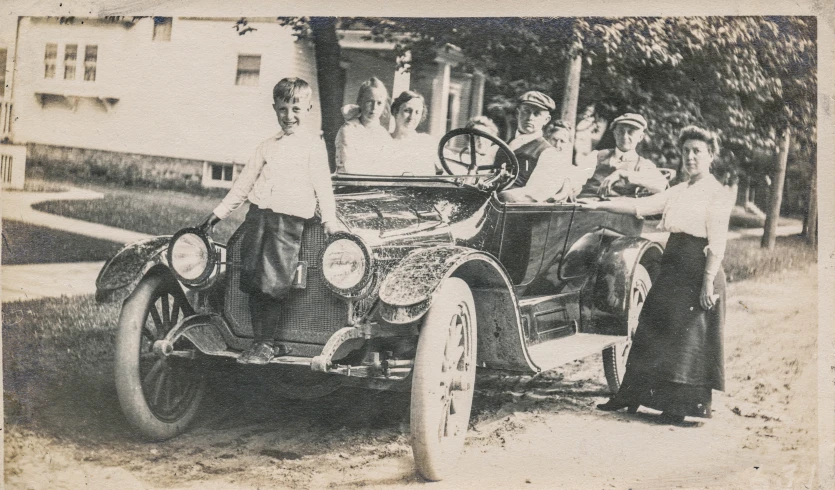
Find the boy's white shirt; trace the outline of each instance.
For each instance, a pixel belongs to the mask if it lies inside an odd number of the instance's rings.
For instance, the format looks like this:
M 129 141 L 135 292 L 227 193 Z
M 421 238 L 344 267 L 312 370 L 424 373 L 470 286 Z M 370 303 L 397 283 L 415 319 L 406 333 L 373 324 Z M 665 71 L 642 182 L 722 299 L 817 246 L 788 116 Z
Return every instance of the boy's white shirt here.
M 336 221 L 335 204 L 325 143 L 318 135 L 298 131 L 288 135 L 280 131 L 275 135 L 259 144 L 251 160 L 247 163 L 228 193 L 213 212 L 219 218 L 224 219 L 247 200 L 263 209 L 307 219 L 314 216 L 318 200 L 322 222 Z

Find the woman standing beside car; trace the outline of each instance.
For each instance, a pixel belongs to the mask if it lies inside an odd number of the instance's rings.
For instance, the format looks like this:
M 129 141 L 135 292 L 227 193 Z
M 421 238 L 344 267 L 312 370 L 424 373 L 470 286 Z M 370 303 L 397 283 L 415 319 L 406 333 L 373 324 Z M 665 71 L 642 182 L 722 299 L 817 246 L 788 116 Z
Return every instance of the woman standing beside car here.
M 687 180 L 658 194 L 644 198 L 588 203 L 587 208 L 644 216 L 663 214 L 658 229 L 671 232 L 658 273 L 640 315 L 622 384 L 618 392 L 607 402 L 598 406 L 600 410 L 611 411 L 627 408 L 633 413 L 642 405 L 662 411 L 662 422 L 681 423 L 685 416 L 711 417 L 712 390 L 724 390 L 723 329 L 725 314 L 725 279 L 721 264 L 725 251 L 730 213 L 735 197 L 735 172 L 718 172 L 715 162 L 719 150 L 717 135 L 696 126 L 689 126 L 680 131 L 679 142 L 683 169 Z

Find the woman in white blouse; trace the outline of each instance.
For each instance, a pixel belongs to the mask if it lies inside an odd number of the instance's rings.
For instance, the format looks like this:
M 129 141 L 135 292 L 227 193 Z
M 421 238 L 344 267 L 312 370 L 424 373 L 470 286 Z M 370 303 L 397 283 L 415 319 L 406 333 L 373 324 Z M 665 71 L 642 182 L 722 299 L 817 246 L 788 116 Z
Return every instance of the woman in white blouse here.
M 688 180 L 650 197 L 585 204 L 587 208 L 634 214 L 640 217 L 663 214 L 658 229 L 671 232 L 659 271 L 641 312 L 620 390 L 606 403 L 598 405 L 600 410 L 611 411 L 627 407 L 632 414 L 642 405 L 662 411 L 662 422 L 681 423 L 685 416 L 711 417 L 712 390 L 724 390 L 723 329 L 725 313 L 725 280 L 721 265 L 725 251 L 730 213 L 735 200 L 734 174 L 726 173 L 717 179 L 714 161 L 719 149 L 716 135 L 699 127 L 689 126 L 681 131 L 679 138 L 683 170 Z
M 437 150 L 438 141 L 429 134 L 417 132 L 417 127 L 427 118 L 427 109 L 424 97 L 415 91 L 408 90 L 403 92 L 392 102 L 391 111 L 395 121 L 395 129 L 392 134 L 391 151 L 387 159 L 390 174 L 399 175 L 432 176 L 436 174 Z
M 335 141 L 337 173 L 366 174 L 388 174 L 386 167 L 388 160 L 387 156 L 391 140 L 389 133 L 381 124 L 380 119 L 388 108 L 388 91 L 380 79 L 373 77 L 360 85 L 356 105 L 348 105 L 343 108 L 343 115 L 346 121 L 338 133 Z

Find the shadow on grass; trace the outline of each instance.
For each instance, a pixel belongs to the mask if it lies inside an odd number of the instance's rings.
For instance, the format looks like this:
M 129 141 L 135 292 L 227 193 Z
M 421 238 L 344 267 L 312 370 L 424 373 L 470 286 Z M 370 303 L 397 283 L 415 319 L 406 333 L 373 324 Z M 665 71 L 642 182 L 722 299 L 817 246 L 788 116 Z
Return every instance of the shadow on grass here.
M 56 263 L 68 262 L 97 261 L 109 259 L 123 246 L 119 243 L 92 238 L 86 236 L 10 220 L 4 220 L 2 230 L 3 239 L 2 254 L 2 264 L 7 265 Z
M 173 234 L 184 227 L 197 226 L 207 217 L 220 202 L 221 198 L 210 195 L 203 196 L 168 190 L 151 190 L 140 188 L 119 188 L 103 187 L 94 189 L 104 194 L 103 199 L 45 201 L 32 205 L 33 209 L 53 214 L 82 220 L 137 232 L 155 235 Z M 213 239 L 225 244 L 243 220 L 248 209 L 248 204 L 237 209 L 233 214 L 216 225 L 213 232 Z

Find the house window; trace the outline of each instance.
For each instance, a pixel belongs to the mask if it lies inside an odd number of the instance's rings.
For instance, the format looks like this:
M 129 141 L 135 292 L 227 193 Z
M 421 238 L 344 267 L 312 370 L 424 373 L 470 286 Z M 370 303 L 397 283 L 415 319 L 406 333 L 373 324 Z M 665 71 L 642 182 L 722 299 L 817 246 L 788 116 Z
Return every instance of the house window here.
M 5 75 L 7 60 L 7 48 L 0 48 L 0 98 L 4 98 L 6 77 Z
M 245 86 L 257 86 L 259 81 L 261 57 L 260 55 L 239 55 L 238 58 L 236 80 L 235 84 Z
M 85 45 L 84 72 L 84 81 L 95 81 L 96 77 L 97 53 L 97 45 Z
M 211 180 L 216 181 L 223 181 L 232 182 L 233 178 L 233 172 L 234 168 L 233 165 L 211 164 Z
M 56 67 L 57 57 L 57 44 L 51 43 L 46 44 L 44 61 L 45 69 L 44 74 L 44 78 L 55 78 Z
M 153 41 L 171 41 L 172 23 L 172 17 L 154 17 L 153 37 L 152 38 Z
M 78 46 L 75 44 L 68 44 L 65 46 L 64 57 L 64 80 L 74 80 L 76 73 L 76 66 Z

